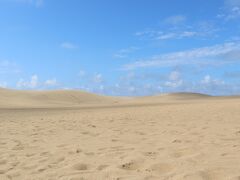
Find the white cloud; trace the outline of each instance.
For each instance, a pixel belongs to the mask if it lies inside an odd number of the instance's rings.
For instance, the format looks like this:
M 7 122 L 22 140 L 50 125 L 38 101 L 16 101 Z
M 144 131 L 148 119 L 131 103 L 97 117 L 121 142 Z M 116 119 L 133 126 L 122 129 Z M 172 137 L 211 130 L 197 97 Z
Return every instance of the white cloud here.
M 93 77 L 93 82 L 98 83 L 102 83 L 103 82 L 103 78 L 102 74 L 98 73 Z
M 215 23 L 208 21 L 200 21 L 202 22 L 190 23 L 192 24 L 186 23 L 182 24 L 181 26 L 171 27 L 162 26 L 161 29 L 162 30 L 154 29 L 149 30 L 149 29 L 135 33 L 135 35 L 142 39 L 151 40 L 172 40 L 170 39 L 179 40 L 189 38 L 196 38 L 203 39 L 207 37 L 209 38 L 209 37 L 213 38 L 217 37 L 217 33 L 220 29 L 215 27 Z
M 136 87 L 132 86 L 127 89 L 132 93 L 136 92 Z
M 183 80 L 178 80 L 180 81 L 176 81 L 170 82 L 172 81 L 167 81 L 165 84 L 165 86 L 172 88 L 176 88 L 182 85 L 183 84 Z
M 124 73 L 119 79 L 112 84 L 108 84 L 107 82 L 102 80 L 102 74 L 96 74 L 95 76 L 89 76 L 89 78 L 78 86 L 78 89 L 83 89 L 90 92 L 111 95 L 116 96 L 120 95 L 129 96 L 142 96 L 158 94 L 162 93 L 181 92 L 196 92 L 216 95 L 231 94 L 235 94 L 240 91 L 240 86 L 233 83 L 227 83 L 220 79 L 213 77 L 209 75 L 206 75 L 201 78 L 195 77 L 193 81 L 191 77 L 193 72 L 187 72 L 183 69 L 173 68 L 176 69 L 168 73 L 160 72 L 139 71 L 131 72 Z M 94 77 L 95 81 L 92 81 Z
M 181 38 L 188 37 L 192 37 L 198 34 L 197 32 L 189 31 L 185 31 L 181 33 L 180 36 Z
M 60 44 L 61 47 L 67 49 L 76 49 L 79 47 L 75 44 L 70 42 L 64 42 Z
M 78 74 L 79 77 L 84 77 L 86 74 L 87 73 L 83 70 L 80 70 Z
M 38 76 L 37 75 L 33 75 L 31 78 L 29 85 L 30 88 L 36 88 L 38 85 Z
M 217 31 L 217 29 L 212 26 L 211 28 L 209 25 L 208 29 L 201 24 L 198 24 L 196 28 L 192 28 L 186 27 L 178 29 L 168 29 L 165 31 L 152 30 L 150 31 L 144 31 L 135 33 L 135 35 L 143 39 L 152 40 L 164 40 L 177 39 L 181 39 L 188 38 L 197 37 L 201 38 L 209 36 Z
M 162 31 L 158 31 L 151 29 L 147 29 L 147 30 L 136 32 L 135 35 L 136 36 L 142 37 L 145 36 L 153 38 L 154 37 L 157 35 L 159 35 L 163 33 Z
M 99 87 L 100 91 L 101 91 L 105 90 L 105 86 L 104 85 L 100 85 Z
M 100 73 L 91 74 L 91 73 L 83 71 L 81 71 L 77 74 L 78 80 L 77 90 L 78 89 L 79 89 L 87 91 L 94 93 L 99 93 L 103 94 L 108 92 L 107 84 L 103 77 L 104 76 Z
M 20 79 L 17 83 L 17 88 L 28 88 L 33 89 L 37 88 L 39 84 L 38 80 L 38 76 L 37 75 L 33 75 L 33 77 L 32 75 L 29 81 L 25 81 L 24 79 Z
M 238 89 L 237 91 L 240 90 L 236 84 L 226 84 L 223 80 L 219 79 L 213 78 L 209 75 L 205 75 L 201 81 L 196 85 L 195 90 L 199 90 L 204 93 L 211 94 L 222 94 L 220 95 L 227 94 L 232 94 L 236 93 L 236 88 Z
M 211 77 L 208 75 L 206 75 L 201 81 L 202 84 L 207 84 L 211 81 Z
M 124 58 L 128 57 L 128 55 L 140 49 L 140 48 L 132 46 L 131 47 L 124 49 L 122 49 L 117 52 L 112 56 L 115 58 Z
M 221 18 L 227 21 L 236 19 L 240 18 L 240 0 L 225 0 L 224 8 L 223 8 L 221 13 L 216 16 L 219 18 Z
M 42 82 L 40 81 L 38 76 L 36 75 L 32 75 L 34 76 L 31 76 L 29 80 L 27 80 L 21 79 L 17 82 L 16 87 L 20 89 L 45 89 L 54 87 L 58 86 L 58 82 L 57 82 L 56 78 L 45 80 L 47 81 Z
M 209 64 L 214 63 L 218 64 L 225 63 L 229 62 L 228 63 L 238 59 L 234 59 L 234 53 L 236 53 L 236 51 L 240 51 L 240 42 L 231 42 L 227 43 L 221 44 L 210 46 L 183 51 L 166 54 L 159 55 L 149 58 L 149 60 L 141 60 L 134 62 L 136 63 L 127 64 L 122 68 L 125 70 L 130 70 L 138 68 L 151 67 L 162 67 L 191 64 Z
M 229 8 L 238 7 L 240 7 L 240 0 L 225 0 L 225 6 Z
M 164 22 L 168 24 L 175 25 L 181 24 L 185 22 L 186 20 L 186 16 L 180 15 L 174 15 L 176 16 L 171 16 L 165 19 Z
M 173 71 L 169 74 L 168 81 L 166 81 L 164 85 L 171 88 L 175 88 L 179 87 L 183 84 L 183 80 L 181 78 L 181 73 L 177 71 Z
M 193 80 L 186 78 L 185 80 L 183 74 L 185 71 L 181 72 L 177 70 L 174 70 L 168 74 L 164 73 L 154 74 L 159 77 L 157 81 L 152 81 L 152 77 L 144 75 L 144 72 L 132 73 L 124 75 L 125 77 L 112 86 L 106 86 L 107 91 L 106 89 L 105 93 L 113 95 L 137 96 L 142 96 L 158 94 L 164 93 L 181 92 L 193 92 L 209 94 L 216 95 L 224 95 L 239 94 L 240 90 L 240 84 L 232 83 L 227 83 L 220 79 L 207 75 L 204 76 L 200 79 L 197 78 Z M 148 79 L 143 79 L 139 77 L 145 77 Z M 185 75 L 189 75 L 188 71 Z
M 171 33 L 162 34 L 155 38 L 158 40 L 164 40 L 173 39 L 177 39 L 188 38 L 196 36 L 200 36 L 201 35 L 197 32 L 191 31 L 185 31 L 181 32 Z
M 167 34 L 163 34 L 157 37 L 156 39 L 161 40 L 172 39 L 176 37 L 178 35 L 174 33 L 165 33 Z
M 0 82 L 0 88 L 7 88 L 7 82 Z
M 235 19 L 240 18 L 240 7 L 233 7 L 232 9 L 228 10 L 228 13 L 224 13 L 220 14 L 217 15 L 218 18 L 222 18 L 227 21 Z
M 213 79 L 210 75 L 206 75 L 201 81 L 201 84 L 206 85 L 223 85 L 226 83 L 224 81 L 216 79 Z
M 169 78 L 172 82 L 173 81 L 179 80 L 181 75 L 180 72 L 176 71 L 172 71 L 169 76 Z
M 57 86 L 58 84 L 57 80 L 56 79 L 55 77 L 54 79 L 50 79 L 45 81 L 44 85 L 48 86 L 49 87 Z
M 17 88 L 24 88 L 28 85 L 27 84 L 24 80 L 25 79 L 19 79 L 16 85 Z
M 182 32 L 168 33 L 164 34 L 164 33 L 156 37 L 156 40 L 161 40 L 176 39 L 190 38 L 193 37 L 203 37 L 207 34 L 205 33 L 193 31 L 184 31 Z
M 4 60 L 5 61 L 0 61 L 0 74 L 16 74 L 21 72 L 21 71 L 17 64 L 15 63 L 10 61 Z

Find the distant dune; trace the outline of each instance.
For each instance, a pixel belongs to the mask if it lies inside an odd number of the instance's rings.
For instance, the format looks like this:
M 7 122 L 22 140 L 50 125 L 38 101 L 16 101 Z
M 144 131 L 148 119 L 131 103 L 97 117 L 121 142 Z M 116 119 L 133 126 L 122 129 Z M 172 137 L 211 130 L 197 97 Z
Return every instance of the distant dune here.
M 195 93 L 189 93 L 185 92 L 165 94 L 151 96 L 135 97 L 115 97 L 99 95 L 78 90 L 58 90 L 44 91 L 24 90 L 20 90 L 6 89 L 0 88 L 0 108 L 23 108 L 32 107 L 30 108 L 39 107 L 46 107 L 44 108 L 53 107 L 62 107 L 95 106 L 102 106 L 123 105 L 127 105 L 131 104 L 134 105 L 139 104 L 164 103 L 168 103 L 177 101 L 198 100 L 204 100 L 213 98 L 213 97 L 205 94 Z M 216 98 L 225 98 L 223 97 L 214 97 Z M 235 99 L 239 96 L 234 96 Z
M 90 93 L 81 91 L 67 90 L 42 91 L 26 91 L 16 90 L 4 89 L 0 89 L 0 107 L 64 107 L 84 105 L 93 104 L 98 104 L 111 103 L 113 102 L 115 98 L 109 98 L 111 97 L 97 95 Z
M 179 93 L 175 93 L 167 94 L 166 96 L 173 98 L 180 99 L 195 99 L 208 98 L 213 96 L 211 96 L 206 94 L 196 93 L 181 92 Z

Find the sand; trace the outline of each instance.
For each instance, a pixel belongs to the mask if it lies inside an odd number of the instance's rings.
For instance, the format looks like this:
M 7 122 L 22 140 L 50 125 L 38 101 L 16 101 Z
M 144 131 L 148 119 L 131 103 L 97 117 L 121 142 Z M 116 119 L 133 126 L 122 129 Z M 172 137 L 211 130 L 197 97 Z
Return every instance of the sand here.
M 183 179 L 190 180 L 240 180 L 240 97 L 210 97 L 198 94 L 186 94 L 182 93 L 169 95 L 135 98 L 115 98 L 93 95 L 88 93 L 68 91 L 36 92 L 18 91 L 2 89 L 0 95 L 0 180 L 113 180 L 179 180 Z

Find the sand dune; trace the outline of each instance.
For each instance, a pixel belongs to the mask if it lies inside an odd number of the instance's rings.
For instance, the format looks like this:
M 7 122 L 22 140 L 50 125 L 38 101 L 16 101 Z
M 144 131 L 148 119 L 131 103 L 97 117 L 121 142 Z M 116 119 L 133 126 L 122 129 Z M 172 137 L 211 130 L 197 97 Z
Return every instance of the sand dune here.
M 70 107 L 79 107 L 84 106 L 82 107 L 89 106 L 111 106 L 115 104 L 120 105 L 124 105 L 131 104 L 135 105 L 140 104 L 161 102 L 164 103 L 167 101 L 169 102 L 179 100 L 190 100 L 199 99 L 197 100 L 212 97 L 204 94 L 194 93 L 177 93 L 157 95 L 154 96 L 138 97 L 133 98 L 129 97 L 113 97 L 98 95 L 82 91 L 72 90 L 64 90 L 42 91 L 31 91 L 13 90 L 0 88 L 0 108 L 32 108 L 43 107 L 47 108 Z
M 67 90 L 47 91 L 22 91 L 18 90 L 0 89 L 0 107 L 69 107 L 82 105 L 93 104 L 100 104 L 111 103 L 115 101 L 115 98 L 111 98 L 104 96 L 97 95 L 86 92 L 80 91 Z
M 181 93 L 175 93 L 167 94 L 166 96 L 175 98 L 186 99 L 194 99 L 207 98 L 212 97 L 212 96 L 204 94 L 198 93 L 189 93 L 183 92 Z
M 240 99 L 236 97 L 211 97 L 199 94 L 190 94 L 182 93 L 136 98 L 116 98 L 94 95 L 89 93 L 73 91 L 50 91 L 46 92 L 20 91 L 0 89 L 0 180 L 173 180 L 240 180 Z
M 3 108 L 45 108 L 76 107 L 82 107 L 97 106 L 95 107 L 104 106 L 123 106 L 130 105 L 134 106 L 141 105 L 149 105 L 159 103 L 171 103 L 169 102 L 175 103 L 179 100 L 198 100 L 212 97 L 207 95 L 195 93 L 177 93 L 157 95 L 153 96 L 139 97 L 132 98 L 134 97 L 113 97 L 98 95 L 82 91 L 72 90 L 63 90 L 41 91 L 31 91 L 13 90 L 0 88 L 0 107 Z

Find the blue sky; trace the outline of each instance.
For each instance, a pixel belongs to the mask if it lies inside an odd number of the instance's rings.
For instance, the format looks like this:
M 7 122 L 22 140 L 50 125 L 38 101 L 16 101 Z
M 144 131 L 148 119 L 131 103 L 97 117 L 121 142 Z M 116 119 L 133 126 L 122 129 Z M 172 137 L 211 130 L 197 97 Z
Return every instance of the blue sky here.
M 240 0 L 212 0 L 208 1 L 196 0 L 171 0 L 167 1 L 159 0 L 89 0 L 85 1 L 73 0 L 69 1 L 65 0 L 0 0 L 0 87 L 19 89 L 80 89 L 100 94 L 132 96 L 184 91 L 206 93 L 214 95 L 223 95 L 240 94 Z

